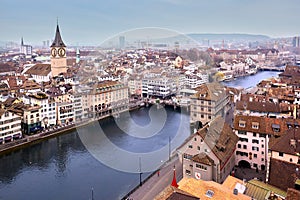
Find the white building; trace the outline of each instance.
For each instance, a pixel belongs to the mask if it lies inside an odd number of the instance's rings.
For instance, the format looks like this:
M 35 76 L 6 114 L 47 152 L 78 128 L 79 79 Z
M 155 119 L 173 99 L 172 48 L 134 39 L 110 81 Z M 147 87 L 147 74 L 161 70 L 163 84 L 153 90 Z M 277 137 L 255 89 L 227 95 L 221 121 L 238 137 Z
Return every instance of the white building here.
M 176 83 L 174 79 L 173 78 L 165 77 L 158 77 L 148 78 L 144 77 L 142 81 L 142 95 L 145 97 L 150 97 L 150 96 L 154 97 L 158 97 L 163 98 L 171 96 L 176 94 Z
M 12 112 L 6 110 L 2 108 L 0 108 L 0 144 L 1 144 L 12 141 L 17 139 L 22 138 L 21 125 L 21 117 Z
M 33 66 L 25 72 L 23 73 L 28 76 L 29 76 L 38 83 L 47 82 L 49 82 L 51 78 L 51 65 L 49 64 L 37 64 Z
M 56 125 L 57 120 L 56 115 L 56 103 L 54 99 L 47 95 L 43 93 L 35 93 L 37 94 L 32 94 L 28 96 L 30 104 L 33 105 L 37 105 L 41 106 L 41 117 L 42 127 L 46 128 L 47 127 L 54 125 Z

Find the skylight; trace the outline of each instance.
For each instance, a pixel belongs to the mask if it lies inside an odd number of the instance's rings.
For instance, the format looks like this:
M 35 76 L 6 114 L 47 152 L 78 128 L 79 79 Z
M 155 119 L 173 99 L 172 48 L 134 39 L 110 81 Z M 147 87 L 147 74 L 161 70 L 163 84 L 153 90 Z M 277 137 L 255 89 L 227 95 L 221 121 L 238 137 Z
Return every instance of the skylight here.
M 214 192 L 210 190 L 207 190 L 206 195 L 207 197 L 212 198 L 214 194 Z

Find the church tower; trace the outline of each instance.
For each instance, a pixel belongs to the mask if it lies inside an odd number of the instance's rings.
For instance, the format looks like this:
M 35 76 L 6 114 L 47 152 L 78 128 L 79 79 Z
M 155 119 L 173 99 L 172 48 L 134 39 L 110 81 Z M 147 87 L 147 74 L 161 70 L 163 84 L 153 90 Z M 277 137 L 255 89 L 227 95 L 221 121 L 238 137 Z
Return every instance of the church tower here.
M 58 76 L 60 73 L 64 73 L 67 72 L 67 65 L 66 50 L 66 46 L 62 40 L 59 29 L 59 26 L 57 22 L 57 24 L 55 38 L 51 46 L 50 45 L 51 51 L 51 65 L 52 77 Z

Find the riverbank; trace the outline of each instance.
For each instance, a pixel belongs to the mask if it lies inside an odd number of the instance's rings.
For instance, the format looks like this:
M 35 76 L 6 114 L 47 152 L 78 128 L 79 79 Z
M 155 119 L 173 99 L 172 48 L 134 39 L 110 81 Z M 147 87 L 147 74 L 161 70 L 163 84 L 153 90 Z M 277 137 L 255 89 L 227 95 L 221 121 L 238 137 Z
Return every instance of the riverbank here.
M 54 137 L 56 137 L 63 134 L 66 134 L 76 129 L 76 128 L 80 128 L 88 125 L 95 122 L 106 118 L 111 117 L 111 115 L 106 115 L 93 119 L 92 119 L 74 123 L 69 124 L 62 127 L 45 131 L 43 131 L 40 133 L 28 136 L 29 135 L 25 135 L 25 137 L 8 143 L 1 144 L 0 147 L 0 155 L 6 154 L 14 151 L 31 145 L 36 144 Z

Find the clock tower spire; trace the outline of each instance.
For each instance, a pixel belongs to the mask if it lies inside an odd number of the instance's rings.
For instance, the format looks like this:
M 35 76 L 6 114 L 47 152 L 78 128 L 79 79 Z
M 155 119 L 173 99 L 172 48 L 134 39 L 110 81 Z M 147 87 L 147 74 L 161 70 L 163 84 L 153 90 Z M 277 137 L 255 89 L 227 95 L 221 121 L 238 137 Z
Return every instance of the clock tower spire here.
M 51 49 L 51 67 L 52 75 L 53 77 L 57 76 L 61 73 L 63 73 L 67 72 L 66 47 L 66 46 L 63 41 L 60 32 L 58 22 L 57 23 L 55 37 L 50 47 Z

